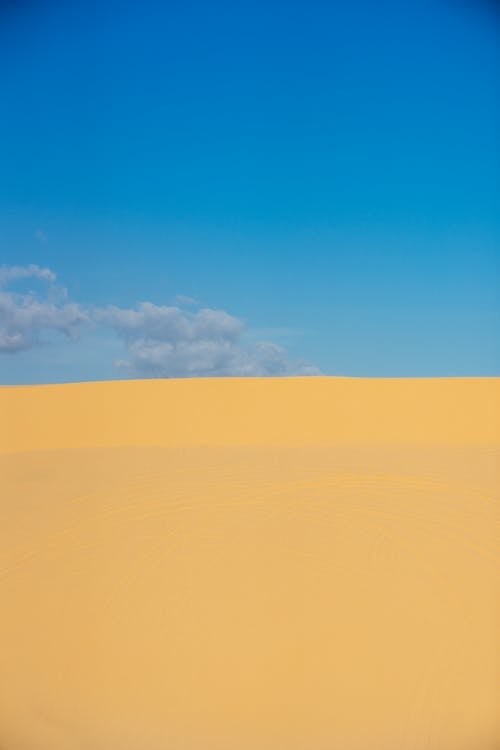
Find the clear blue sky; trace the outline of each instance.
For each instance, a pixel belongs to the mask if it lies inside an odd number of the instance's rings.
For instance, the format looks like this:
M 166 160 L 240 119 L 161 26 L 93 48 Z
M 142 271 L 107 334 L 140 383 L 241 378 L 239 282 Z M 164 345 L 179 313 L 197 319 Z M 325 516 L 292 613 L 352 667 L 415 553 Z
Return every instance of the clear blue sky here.
M 257 341 L 270 341 L 288 351 L 275 355 L 283 362 L 306 360 L 325 374 L 363 376 L 500 376 L 499 317 L 499 13 L 494 3 L 439 0 L 338 2 L 289 0 L 143 2 L 20 1 L 0 5 L 0 266 L 49 268 L 58 276 L 55 284 L 39 271 L 5 273 L 0 308 L 0 383 L 42 382 L 136 376 L 233 373 L 274 372 L 268 357 L 254 352 Z M 240 334 L 226 328 L 222 311 L 246 324 Z M 207 335 L 203 308 L 219 311 Z M 71 320 L 70 304 L 81 313 L 81 321 Z M 197 298 L 195 303 L 179 302 L 175 295 Z

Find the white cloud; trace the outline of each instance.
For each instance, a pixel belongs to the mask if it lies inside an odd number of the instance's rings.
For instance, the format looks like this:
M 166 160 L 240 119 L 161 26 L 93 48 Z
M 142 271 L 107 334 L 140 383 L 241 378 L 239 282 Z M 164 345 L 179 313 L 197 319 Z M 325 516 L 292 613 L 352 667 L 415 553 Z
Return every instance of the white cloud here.
M 97 311 L 96 315 L 97 319 L 110 325 L 129 342 L 144 338 L 161 342 L 169 342 L 173 344 L 184 341 L 189 341 L 218 339 L 235 340 L 241 333 L 244 324 L 238 319 L 222 311 L 207 309 L 202 309 L 195 313 L 186 312 L 175 306 L 157 306 L 148 302 L 141 302 L 136 309 L 122 308 L 111 306 Z
M 244 329 L 244 322 L 221 310 L 203 309 L 193 313 L 184 311 L 177 307 L 165 307 L 143 302 L 136 310 L 109 307 L 96 314 L 99 320 L 112 326 L 123 339 L 127 348 L 129 359 L 118 361 L 117 365 L 140 375 L 163 377 L 304 375 L 320 374 L 317 368 L 302 362 L 292 363 L 284 349 L 271 342 L 258 342 L 250 346 L 244 346 L 241 340 Z
M 245 341 L 253 338 L 245 330 L 244 322 L 222 310 L 203 308 L 193 311 L 174 306 L 159 306 L 149 302 L 142 302 L 135 308 L 122 308 L 111 305 L 89 311 L 67 297 L 66 290 L 55 285 L 56 275 L 52 270 L 35 265 L 0 268 L 0 353 L 14 353 L 38 346 L 46 340 L 47 334 L 56 331 L 74 339 L 83 323 L 95 323 L 112 330 L 125 346 L 126 357 L 114 363 L 132 374 L 151 377 L 314 375 L 320 372 L 308 363 L 291 361 L 285 349 L 270 341 L 255 341 L 246 345 Z M 18 293 L 7 288 L 10 283 L 28 279 L 36 279 L 45 283 L 42 292 Z
M 14 281 L 22 280 L 32 278 L 51 283 L 55 283 L 56 279 L 56 275 L 50 268 L 44 268 L 34 264 L 26 266 L 0 266 L 0 286 L 3 287 Z
M 45 293 L 18 293 L 0 289 L 0 352 L 13 353 L 32 348 L 42 343 L 44 334 L 53 331 L 57 331 L 71 338 L 75 337 L 78 326 L 89 318 L 80 305 L 67 300 L 66 290 L 53 286 L 57 275 L 49 269 L 34 265 L 24 266 L 0 267 L 0 287 L 6 287 L 9 283 L 30 278 L 37 279 L 46 283 Z

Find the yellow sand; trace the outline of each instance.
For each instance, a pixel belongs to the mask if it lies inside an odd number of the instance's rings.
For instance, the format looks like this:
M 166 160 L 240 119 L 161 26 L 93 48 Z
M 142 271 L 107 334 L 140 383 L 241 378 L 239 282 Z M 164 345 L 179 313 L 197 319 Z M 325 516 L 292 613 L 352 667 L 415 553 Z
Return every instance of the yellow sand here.
M 500 747 L 499 556 L 500 379 L 361 380 L 337 378 L 217 379 L 97 383 L 0 389 L 0 750 L 496 750 Z

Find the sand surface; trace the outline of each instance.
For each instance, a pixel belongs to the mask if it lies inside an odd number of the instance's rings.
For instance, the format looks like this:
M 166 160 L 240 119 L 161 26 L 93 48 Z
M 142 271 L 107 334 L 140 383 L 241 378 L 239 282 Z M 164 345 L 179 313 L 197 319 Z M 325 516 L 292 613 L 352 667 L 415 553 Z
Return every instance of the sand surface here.
M 499 559 L 500 381 L 495 379 L 363 380 L 337 378 L 151 380 L 0 389 L 0 750 L 497 750 L 500 746 Z

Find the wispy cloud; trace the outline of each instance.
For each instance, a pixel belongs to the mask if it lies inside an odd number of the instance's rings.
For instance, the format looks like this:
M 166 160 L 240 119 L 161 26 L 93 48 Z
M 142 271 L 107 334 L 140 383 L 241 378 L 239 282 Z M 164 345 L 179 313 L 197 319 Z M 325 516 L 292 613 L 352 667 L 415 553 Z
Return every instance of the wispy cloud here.
M 13 282 L 31 278 L 54 284 L 56 281 L 56 275 L 51 269 L 32 264 L 27 266 L 0 266 L 0 287 L 3 287 Z
M 58 331 L 73 339 L 83 323 L 91 323 L 110 329 L 124 344 L 126 355 L 114 364 L 132 374 L 154 377 L 320 375 L 318 369 L 308 363 L 292 361 L 284 348 L 271 341 L 257 341 L 246 344 L 245 340 L 249 338 L 244 321 L 222 310 L 203 308 L 188 311 L 177 305 L 163 306 L 143 301 L 133 308 L 124 308 L 111 305 L 90 310 L 68 299 L 66 291 L 56 285 L 56 274 L 50 269 L 33 265 L 22 267 L 5 267 L 0 270 L 0 331 L 0 352 L 13 353 L 37 346 L 44 341 L 44 335 L 51 331 Z M 5 289 L 10 283 L 29 278 L 35 278 L 45 283 L 45 293 L 33 293 L 21 294 Z M 196 301 L 188 298 L 184 304 L 194 305 Z
M 0 352 L 11 354 L 38 346 L 43 342 L 43 335 L 51 331 L 57 331 L 71 338 L 75 338 L 78 327 L 89 318 L 80 305 L 67 299 L 66 289 L 55 286 L 56 275 L 52 270 L 35 265 L 4 267 L 0 268 Z M 44 282 L 44 289 L 39 293 L 30 292 L 26 293 L 13 292 L 5 289 L 10 283 L 27 279 L 34 279 Z
M 38 228 L 35 233 L 35 238 L 38 242 L 42 244 L 46 244 L 47 242 L 47 235 L 44 229 L 42 228 Z
M 192 306 L 197 304 L 200 302 L 196 298 L 180 294 L 179 294 L 174 297 L 174 303 L 179 306 L 183 307 L 184 306 Z

